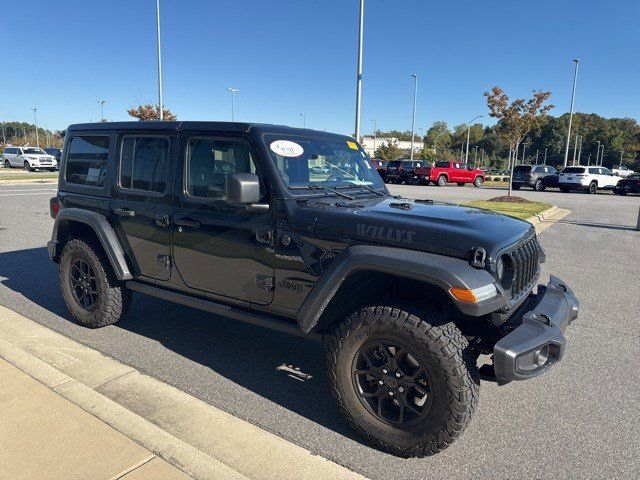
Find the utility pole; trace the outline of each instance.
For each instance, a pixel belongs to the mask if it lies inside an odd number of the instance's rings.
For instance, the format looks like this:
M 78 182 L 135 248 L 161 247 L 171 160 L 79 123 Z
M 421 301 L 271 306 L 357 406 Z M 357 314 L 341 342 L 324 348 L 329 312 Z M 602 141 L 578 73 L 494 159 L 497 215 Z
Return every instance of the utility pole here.
M 163 94 L 162 81 L 161 38 L 160 11 L 160 0 L 156 0 L 157 34 L 157 62 L 158 88 L 159 110 L 159 121 L 163 121 Z
M 545 146 L 544 159 L 544 165 L 548 164 L 547 163 L 547 149 Z
M 575 65 L 573 86 L 570 107 L 570 114 L 568 127 L 566 144 L 565 148 L 564 163 L 564 167 L 568 166 L 567 165 L 568 159 L 569 145 L 571 133 L 572 120 L 574 108 L 574 104 L 576 87 L 579 59 L 574 59 L 573 61 Z
M 581 157 L 583 140 L 583 136 L 580 136 L 579 145 L 578 159 L 577 160 L 579 166 L 581 163 Z
M 39 142 L 38 128 L 37 119 L 37 107 L 33 107 L 32 109 L 34 113 L 34 121 L 35 125 L 36 141 L 37 147 L 40 147 Z
M 410 74 L 414 79 L 414 84 L 413 107 L 412 119 L 411 140 L 411 144 L 410 159 L 413 159 L 414 150 L 415 122 L 416 115 L 417 97 L 417 90 L 418 74 Z
M 105 121 L 104 114 L 104 105 L 106 102 L 106 100 L 99 100 L 98 103 L 100 104 L 101 122 L 103 122 Z
M 357 73 L 356 96 L 355 128 L 355 137 L 358 142 L 360 141 L 360 123 L 361 107 L 362 85 L 362 72 L 363 58 L 362 60 L 363 42 L 364 16 L 364 0 L 360 0 L 359 19 L 358 49 L 357 58 Z
M 376 147 L 377 127 L 377 122 L 375 118 L 372 119 L 373 125 L 373 147 L 374 155 L 372 156 L 375 156 Z
M 470 137 L 470 129 L 472 124 L 475 120 L 484 116 L 485 115 L 479 115 L 466 124 L 468 125 L 466 149 L 465 162 L 468 162 L 469 145 Z
M 232 103 L 231 101 L 232 111 L 232 122 L 235 122 L 235 96 L 239 91 L 238 89 L 234 88 L 227 88 L 227 90 L 231 93 L 231 97 Z

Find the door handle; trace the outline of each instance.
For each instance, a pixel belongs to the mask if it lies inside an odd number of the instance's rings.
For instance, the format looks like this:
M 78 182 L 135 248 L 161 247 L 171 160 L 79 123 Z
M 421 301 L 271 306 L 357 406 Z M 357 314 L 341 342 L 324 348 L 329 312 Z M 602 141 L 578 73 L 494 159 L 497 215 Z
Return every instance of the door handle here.
M 170 218 L 168 214 L 157 214 L 155 220 L 157 225 L 161 227 L 165 227 L 169 226 L 170 222 Z
M 175 225 L 179 226 L 180 227 L 199 228 L 201 224 L 198 220 L 195 220 L 187 217 L 185 218 L 179 218 L 174 221 Z
M 113 210 L 115 214 L 120 217 L 127 217 L 131 218 L 135 216 L 135 211 L 128 208 L 117 208 Z

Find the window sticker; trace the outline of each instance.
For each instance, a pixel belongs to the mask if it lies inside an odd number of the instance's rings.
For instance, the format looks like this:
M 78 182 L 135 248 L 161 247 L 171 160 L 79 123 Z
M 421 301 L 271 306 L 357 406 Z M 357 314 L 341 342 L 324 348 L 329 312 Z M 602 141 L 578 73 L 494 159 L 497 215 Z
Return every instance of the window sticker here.
M 299 144 L 291 141 L 285 140 L 276 140 L 270 144 L 270 149 L 278 155 L 285 157 L 297 157 L 301 156 L 304 152 L 303 147 Z
M 351 141 L 348 141 L 346 142 L 350 149 L 358 150 L 358 147 L 356 143 Z

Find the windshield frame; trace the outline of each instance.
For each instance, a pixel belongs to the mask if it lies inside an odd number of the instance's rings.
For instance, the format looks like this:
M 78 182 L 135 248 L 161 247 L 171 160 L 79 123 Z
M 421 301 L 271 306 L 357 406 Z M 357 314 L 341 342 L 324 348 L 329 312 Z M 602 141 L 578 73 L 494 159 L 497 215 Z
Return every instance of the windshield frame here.
M 330 189 L 339 190 L 346 193 L 365 193 L 369 195 L 390 195 L 377 170 L 371 163 L 371 159 L 359 143 L 351 137 L 315 131 L 306 131 L 294 129 L 290 131 L 260 131 L 256 137 L 260 139 L 260 144 L 265 153 L 265 161 L 269 163 L 268 167 L 273 173 L 277 182 L 280 186 L 283 195 L 290 198 L 311 197 L 333 197 L 338 196 L 330 192 Z M 276 162 L 277 157 L 275 153 L 271 151 L 270 144 L 277 140 L 283 140 L 305 142 L 313 139 L 330 142 L 347 142 L 355 144 L 361 157 L 360 161 L 362 167 L 368 170 L 374 179 L 373 183 L 366 182 L 361 184 L 346 180 L 334 182 L 318 181 L 309 181 L 308 186 L 298 183 L 290 184 L 284 177 Z M 375 181 L 376 175 L 379 181 Z M 376 190 L 373 193 L 370 189 Z

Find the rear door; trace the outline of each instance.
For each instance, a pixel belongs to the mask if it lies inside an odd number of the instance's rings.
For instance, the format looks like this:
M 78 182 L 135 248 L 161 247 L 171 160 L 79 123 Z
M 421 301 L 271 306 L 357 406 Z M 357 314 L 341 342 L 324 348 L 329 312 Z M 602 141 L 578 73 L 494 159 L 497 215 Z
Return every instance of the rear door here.
M 177 270 L 188 287 L 228 299 L 265 305 L 270 303 L 273 297 L 275 220 L 272 207 L 267 213 L 247 211 L 244 206 L 229 204 L 226 200 L 226 177 L 234 173 L 254 173 L 262 177 L 255 164 L 256 152 L 247 135 L 205 131 L 184 131 L 180 138 L 180 161 L 182 172 L 175 180 L 176 200 L 174 211 L 173 253 Z M 261 185 L 265 187 L 266 183 L 261 177 Z M 263 192 L 266 204 L 267 192 Z
M 170 250 L 171 246 L 170 231 L 171 196 L 171 152 L 176 140 L 175 133 L 153 131 L 125 131 L 118 134 L 117 167 L 116 180 L 110 205 L 112 223 L 128 255 L 133 261 L 137 275 L 158 280 L 169 280 L 171 272 Z

